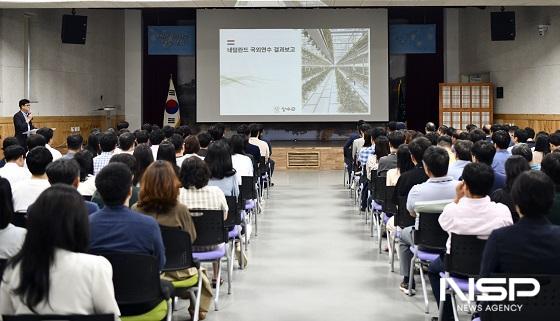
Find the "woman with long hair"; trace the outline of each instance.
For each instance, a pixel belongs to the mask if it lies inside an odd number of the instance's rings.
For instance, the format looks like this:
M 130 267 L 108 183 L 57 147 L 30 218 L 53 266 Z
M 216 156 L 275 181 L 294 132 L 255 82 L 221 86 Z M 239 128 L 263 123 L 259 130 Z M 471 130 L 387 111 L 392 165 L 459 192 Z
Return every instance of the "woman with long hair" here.
M 22 246 L 26 233 L 26 229 L 14 226 L 11 222 L 14 212 L 11 187 L 8 180 L 0 177 L 0 259 L 7 259 L 18 253 Z
M 86 315 L 91 314 L 113 314 L 117 320 L 120 312 L 116 302 L 113 288 L 111 264 L 103 257 L 87 254 L 89 242 L 89 227 L 88 214 L 83 198 L 73 187 L 65 185 L 55 185 L 45 190 L 28 210 L 27 233 L 21 251 L 10 260 L 4 273 L 0 289 L 0 314 L 5 315 L 31 314 L 61 314 L 65 315 L 76 314 Z
M 211 177 L 208 183 L 209 186 L 216 186 L 221 189 L 225 196 L 239 196 L 239 185 L 242 183 L 235 177 L 236 171 L 233 167 L 232 158 L 229 150 L 229 146 L 222 140 L 218 141 L 214 142 L 208 147 L 208 153 L 204 160 L 211 172 Z
M 154 162 L 153 154 L 152 150 L 148 145 L 144 144 L 140 144 L 134 149 L 133 155 L 136 160 L 136 171 L 134 174 L 133 185 L 137 186 L 139 184 L 146 169 L 150 164 Z
M 140 184 L 141 187 L 138 201 L 132 208 L 133 210 L 154 217 L 160 226 L 178 228 L 188 233 L 192 242 L 194 242 L 197 236 L 195 227 L 190 214 L 186 205 L 178 202 L 179 191 L 181 184 L 176 175 L 171 162 L 162 160 L 157 160 L 148 166 L 142 177 Z M 200 319 L 204 319 L 212 301 L 212 290 L 210 282 L 203 273 L 203 289 L 201 298 L 200 311 L 199 315 Z M 178 281 L 187 279 L 197 274 L 197 268 L 190 268 L 188 269 L 164 273 L 163 278 L 172 281 Z M 189 311 L 193 316 L 195 303 L 191 298 L 191 307 Z M 162 149 L 163 143 L 158 150 L 158 156 Z
M 245 138 L 241 135 L 235 134 L 230 137 L 230 142 L 232 165 L 236 172 L 236 174 L 239 184 L 241 184 L 242 176 L 248 176 L 252 177 L 254 168 L 252 158 L 248 156 L 245 152 Z
M 375 141 L 374 154 L 369 156 L 366 165 L 366 174 L 368 179 L 371 180 L 370 174 L 372 170 L 377 170 L 380 158 L 389 155 L 390 151 L 389 140 L 387 136 L 379 136 Z
M 160 144 L 158 149 L 157 156 L 157 160 L 161 160 L 170 162 L 178 178 L 179 176 L 180 169 L 177 165 L 176 159 L 175 146 L 167 141 L 164 141 L 164 142 Z
M 540 133 L 542 134 L 538 134 L 535 140 L 535 145 L 533 153 L 533 158 L 532 162 L 535 164 L 539 164 L 541 163 L 543 158 L 549 153 L 550 153 L 550 148 L 549 135 L 545 133 L 545 134 Z
M 77 161 L 80 167 L 80 183 L 78 186 L 78 190 L 87 200 L 91 200 L 92 196 L 96 191 L 94 171 L 93 161 L 93 157 L 92 153 L 88 150 L 83 150 L 75 153 L 73 159 Z
M 101 152 L 100 145 L 100 140 L 101 132 L 97 129 L 92 130 L 92 131 L 88 137 L 87 143 L 85 149 L 89 151 L 93 156 L 94 157 L 100 154 Z

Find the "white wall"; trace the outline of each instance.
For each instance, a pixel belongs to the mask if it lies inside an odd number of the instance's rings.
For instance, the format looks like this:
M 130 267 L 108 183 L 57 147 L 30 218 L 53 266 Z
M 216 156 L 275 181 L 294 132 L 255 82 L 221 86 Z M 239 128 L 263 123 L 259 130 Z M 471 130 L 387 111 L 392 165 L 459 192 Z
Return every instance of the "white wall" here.
M 496 99 L 495 113 L 525 114 L 560 114 L 560 7 L 521 7 L 507 9 L 516 11 L 516 40 L 492 42 L 490 32 L 490 11 L 499 11 L 499 8 L 489 8 L 485 10 L 474 8 L 465 8 L 460 11 L 460 69 L 462 74 L 485 72 L 490 72 L 491 80 L 495 85 L 504 87 L 504 99 Z M 537 29 L 538 24 L 550 24 L 551 28 L 545 37 L 538 36 Z
M 100 96 L 103 95 L 103 104 L 113 104 L 121 106 L 120 114 L 124 114 L 124 10 L 78 10 L 78 14 L 88 16 L 86 45 L 62 44 L 60 36 L 61 31 L 62 15 L 71 13 L 69 9 L 4 10 L 0 14 L 0 66 L 1 70 L 0 83 L 0 116 L 12 116 L 18 109 L 18 100 L 24 97 L 24 13 L 31 13 L 31 44 L 32 48 L 31 67 L 31 76 L 32 86 L 30 99 L 39 101 L 32 106 L 35 115 L 56 116 L 98 115 L 93 109 L 101 105 Z
M 445 8 L 444 11 L 444 82 L 459 82 L 460 71 L 459 62 L 459 36 L 460 32 L 459 13 L 459 8 Z

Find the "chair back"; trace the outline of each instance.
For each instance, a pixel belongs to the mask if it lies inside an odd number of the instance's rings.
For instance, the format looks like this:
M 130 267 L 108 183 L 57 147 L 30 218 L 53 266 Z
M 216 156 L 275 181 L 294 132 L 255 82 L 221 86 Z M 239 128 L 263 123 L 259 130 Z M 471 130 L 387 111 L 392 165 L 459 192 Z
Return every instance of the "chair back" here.
M 186 232 L 178 228 L 174 228 L 160 225 L 161 234 L 165 250 L 166 261 L 165 266 L 162 271 L 166 272 L 169 271 L 174 271 L 186 269 L 195 266 L 192 256 L 191 236 Z
M 7 263 L 7 259 L 0 259 L 0 281 L 1 279 L 1 278 L 6 267 Z
M 116 300 L 119 306 L 140 304 L 153 302 L 162 299 L 163 296 L 161 291 L 160 280 L 159 261 L 155 256 L 122 252 L 112 252 L 110 253 L 94 253 L 103 256 L 111 263 L 113 271 L 113 282 Z
M 482 255 L 486 241 L 481 239 L 474 235 L 460 235 L 452 233 L 451 236 L 451 243 L 450 254 L 446 255 L 445 260 L 446 271 L 456 275 L 468 277 L 475 277 L 479 275 L 482 257 Z
M 399 196 L 398 199 L 398 207 L 394 220 L 394 225 L 397 226 L 401 228 L 404 228 L 415 225 L 415 218 L 412 217 L 406 208 L 407 198 L 406 196 Z
M 227 219 L 224 222 L 224 226 L 227 228 L 232 227 L 236 225 L 241 225 L 241 220 L 240 209 L 238 201 L 236 196 L 226 196 L 226 200 L 229 208 L 228 213 Z
M 375 188 L 374 199 L 376 203 L 380 204 L 384 204 L 387 192 L 386 179 L 386 177 L 376 177 L 375 182 Z
M 259 176 L 263 176 L 266 172 L 267 170 L 266 158 L 265 156 L 261 156 L 261 157 L 258 164 L 258 174 Z
M 500 275 L 493 275 L 490 277 L 503 278 L 534 278 L 540 283 L 540 291 L 535 297 L 522 297 L 516 296 L 515 301 L 487 302 L 487 304 L 502 304 L 510 306 L 515 305 L 522 305 L 522 309 L 513 311 L 499 311 L 499 309 L 485 309 L 484 305 L 480 315 L 482 321 L 502 321 L 553 320 L 560 315 L 560 302 L 558 298 L 560 297 L 560 275 L 547 275 L 529 274 L 521 275 L 504 274 Z M 533 286 L 529 285 L 523 286 L 518 285 L 516 289 L 529 291 L 533 290 Z
M 220 244 L 228 241 L 227 231 L 226 231 L 223 218 L 223 210 L 202 210 L 192 209 L 190 211 L 197 233 L 197 238 L 193 244 L 196 246 L 203 246 Z
M 446 251 L 446 244 L 449 234 L 442 229 L 438 221 L 443 209 L 452 200 L 437 200 L 439 201 L 416 202 L 414 209 L 419 218 L 419 223 L 416 230 L 414 232 L 414 244 L 418 246 L 420 249 L 424 249 L 432 251 Z
M 242 184 L 240 187 L 240 199 L 244 202 L 251 199 L 255 199 L 257 198 L 255 186 L 255 181 L 254 177 L 250 176 L 242 176 Z
M 113 314 L 84 315 L 41 315 L 23 314 L 18 315 L 3 315 L 2 318 L 5 321 L 45 321 L 49 320 L 58 321 L 114 321 L 115 319 Z
M 23 228 L 26 228 L 27 226 L 27 212 L 23 212 L 19 211 L 18 212 L 14 212 L 14 214 L 12 217 L 12 221 L 11 223 L 15 226 Z
M 395 203 L 393 201 L 393 195 L 395 190 L 395 186 L 386 186 L 385 189 L 385 198 L 383 204 L 383 212 L 394 215 L 397 213 L 397 207 Z M 386 177 L 383 177 L 385 180 L 386 182 Z

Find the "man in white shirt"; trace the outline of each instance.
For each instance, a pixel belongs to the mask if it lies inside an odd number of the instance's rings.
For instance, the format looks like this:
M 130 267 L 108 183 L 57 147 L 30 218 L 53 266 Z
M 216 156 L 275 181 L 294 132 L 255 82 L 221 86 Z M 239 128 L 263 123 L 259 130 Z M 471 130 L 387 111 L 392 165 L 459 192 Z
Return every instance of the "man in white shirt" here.
M 159 147 L 160 143 L 165 139 L 165 135 L 164 132 L 160 129 L 154 129 L 150 134 L 149 139 L 154 159 L 155 161 L 157 158 L 157 154 Z
M 13 188 L 13 203 L 15 212 L 27 212 L 28 207 L 35 202 L 35 201 L 42 192 L 50 186 L 46 172 L 47 165 L 52 162 L 52 155 L 47 148 L 40 146 L 31 150 L 27 155 L 26 164 L 32 176 L 27 179 L 19 181 Z
M 359 128 L 360 138 L 355 139 L 352 145 L 352 160 L 356 160 L 358 152 L 360 151 L 363 146 L 365 141 L 364 138 L 365 133 L 371 128 L 368 124 L 364 123 L 359 126 Z
M 482 239 L 487 239 L 493 230 L 513 224 L 511 213 L 506 205 L 498 203 L 492 202 L 488 195 L 491 191 L 494 181 L 494 171 L 489 165 L 482 163 L 472 163 L 465 166 L 462 176 L 464 181 L 457 184 L 455 201 L 445 206 L 442 213 L 439 218 L 439 223 L 443 230 L 449 233 L 449 237 L 447 241 L 447 253 L 450 253 L 451 241 L 451 234 L 464 235 L 475 235 Z M 432 287 L 433 293 L 436 298 L 436 301 L 439 305 L 439 288 L 440 278 L 439 273 L 445 271 L 442 256 L 431 263 L 429 269 L 429 275 Z M 451 305 L 450 306 L 451 299 L 447 298 L 443 308 L 444 320 L 453 320 Z
M 423 167 L 426 174 L 429 178 L 426 182 L 413 186 L 408 195 L 406 207 L 411 216 L 416 217 L 416 214 L 414 210 L 416 202 L 422 201 L 451 200 L 455 197 L 455 187 L 459 182 L 447 175 L 449 160 L 448 152 L 443 148 L 435 146 L 430 146 L 425 151 L 423 157 Z M 400 236 L 399 250 L 400 266 L 400 272 L 403 277 L 403 281 L 400 286 L 400 289 L 407 294 L 409 294 L 409 278 L 410 264 L 413 254 L 410 249 L 412 242 L 412 226 L 403 229 Z M 411 288 L 413 292 L 415 287 L 413 282 Z
M 4 167 L 0 168 L 0 176 L 8 180 L 13 191 L 14 187 L 18 182 L 29 178 L 31 175 L 28 170 L 24 168 L 24 160 L 25 150 L 22 146 L 18 145 L 13 145 L 7 147 L 4 152 L 6 163 Z
M 267 143 L 259 139 L 258 136 L 260 132 L 259 125 L 255 124 L 251 124 L 249 127 L 250 133 L 249 143 L 258 147 L 262 156 L 264 156 L 267 161 L 270 155 L 270 152 L 269 147 Z M 258 162 L 261 160 L 254 160 Z
M 54 134 L 54 131 L 50 128 L 44 127 L 37 130 L 37 134 L 38 134 L 44 137 L 46 141 L 47 142 L 45 146 L 51 153 L 53 157 L 53 161 L 61 158 L 62 154 L 57 150 L 51 147 L 50 145 L 52 142 Z
M 135 144 L 136 138 L 134 134 L 129 132 L 126 132 L 121 134 L 118 138 L 118 148 L 115 150 L 115 154 L 124 153 L 128 154 L 133 155 Z
M 454 150 L 456 161 L 449 164 L 448 175 L 452 177 L 457 180 L 459 180 L 462 174 L 464 167 L 471 162 L 472 158 L 471 150 L 473 145 L 472 141 L 464 140 L 457 140 L 454 146 Z

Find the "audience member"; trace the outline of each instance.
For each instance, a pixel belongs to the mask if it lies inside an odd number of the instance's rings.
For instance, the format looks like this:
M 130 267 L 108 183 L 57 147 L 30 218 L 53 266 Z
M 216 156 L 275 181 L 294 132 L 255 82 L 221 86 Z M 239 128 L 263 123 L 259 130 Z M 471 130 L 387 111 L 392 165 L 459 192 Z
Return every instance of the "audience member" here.
M 15 187 L 16 184 L 21 181 L 30 178 L 31 174 L 24 166 L 25 161 L 24 157 L 26 152 L 24 148 L 18 144 L 12 145 L 4 149 L 4 155 L 6 162 L 5 166 L 0 169 L 0 177 L 7 179 L 12 187 Z
M 100 140 L 101 154 L 95 156 L 93 160 L 94 166 L 94 175 L 98 174 L 102 168 L 108 164 L 116 148 L 118 138 L 114 133 L 106 132 L 101 135 Z
M 181 168 L 181 181 L 183 188 L 180 188 L 179 201 L 190 209 L 211 210 L 223 210 L 224 220 L 227 219 L 228 211 L 228 205 L 224 193 L 219 187 L 207 185 L 211 176 L 211 172 L 206 162 L 197 157 L 191 157 L 184 161 Z M 193 252 L 202 252 L 216 249 L 221 244 L 217 244 L 210 246 L 193 246 Z M 213 265 L 213 274 L 214 276 L 213 283 L 217 284 L 218 266 L 215 262 Z
M 387 176 L 388 171 L 397 167 L 397 152 L 399 147 L 404 144 L 404 140 L 405 138 L 403 133 L 399 131 L 392 131 L 388 134 L 389 146 L 390 150 L 388 156 L 380 157 L 379 159 L 377 171 L 378 176 Z
M 201 133 L 196 136 L 199 142 L 200 148 L 200 149 L 197 154 L 201 157 L 203 158 L 206 156 L 208 147 L 211 142 L 212 138 L 211 137 L 208 133 L 204 132 L 202 133 Z
M 132 173 L 126 165 L 118 162 L 113 162 L 104 167 L 96 177 L 96 187 L 105 205 L 102 209 L 90 216 L 90 229 L 91 233 L 90 246 L 91 251 L 95 253 L 106 252 L 123 252 L 152 255 L 158 258 L 160 270 L 164 267 L 166 258 L 159 226 L 154 218 L 144 215 L 140 215 L 126 207 L 132 194 Z
M 482 163 L 472 163 L 465 166 L 463 173 L 463 181 L 456 186 L 456 194 L 454 202 L 446 205 L 438 220 L 442 229 L 449 233 L 446 248 L 449 255 L 451 246 L 451 234 L 464 235 L 475 235 L 485 240 L 495 229 L 513 224 L 509 209 L 504 205 L 491 201 L 489 196 L 493 183 L 493 170 L 489 165 Z M 439 306 L 440 303 L 440 272 L 445 272 L 443 254 L 429 265 L 428 273 L 434 296 Z M 442 321 L 453 320 L 453 315 L 450 296 L 444 302 Z
M 27 232 L 21 251 L 10 261 L 2 279 L 0 290 L 0 315 L 37 314 L 61 314 L 68 315 L 113 314 L 117 320 L 120 314 L 113 288 L 111 264 L 104 257 L 86 254 L 88 250 L 88 220 L 87 211 L 81 196 L 74 188 L 62 185 L 56 185 L 44 191 L 29 209 Z M 52 159 L 50 152 L 45 150 Z
M 14 226 L 12 223 L 12 217 L 14 213 L 11 187 L 9 182 L 4 178 L 0 178 L 0 259 L 7 259 L 17 254 L 21 248 L 26 234 L 26 229 Z M 18 147 L 22 148 L 18 143 Z
M 524 130 L 527 137 L 526 143 L 528 144 L 531 149 L 534 149 L 535 145 L 535 133 L 534 129 L 530 127 L 526 127 Z
M 517 224 L 494 230 L 487 242 L 483 253 L 480 273 L 481 277 L 488 277 L 495 273 L 500 274 L 520 275 L 525 274 L 560 274 L 560 227 L 552 225 L 546 217 L 553 205 L 555 196 L 554 182 L 546 175 L 538 171 L 526 171 L 519 176 L 512 187 L 512 198 L 521 218 Z
M 416 167 L 412 161 L 411 156 L 408 145 L 402 143 L 397 150 L 396 155 L 397 160 L 395 168 L 390 169 L 387 171 L 386 186 L 395 186 L 401 174 L 406 172 Z
M 413 186 L 408 194 L 406 207 L 411 216 L 417 217 L 414 208 L 416 203 L 420 201 L 449 200 L 455 196 L 455 188 L 459 182 L 447 175 L 449 163 L 449 158 L 447 152 L 442 148 L 434 146 L 429 146 L 425 151 L 422 157 L 423 167 L 425 173 L 429 178 L 424 182 Z M 403 277 L 403 281 L 400 285 L 400 289 L 407 294 L 411 294 L 409 291 L 409 274 L 411 261 L 413 254 L 409 248 L 413 244 L 412 240 L 413 226 L 404 228 L 401 232 L 399 246 L 400 272 Z M 415 285 L 413 280 L 410 280 L 413 282 L 410 288 L 414 291 Z M 413 145 L 411 148 L 419 148 Z M 400 176 L 404 177 L 406 173 Z
M 53 129 L 45 127 L 41 128 L 39 128 L 36 133 L 44 137 L 46 142 L 45 146 L 51 153 L 53 157 L 53 161 L 54 161 L 61 158 L 62 154 L 57 150 L 51 147 L 50 144 L 52 143 L 53 139 L 54 133 Z
M 117 123 L 117 130 L 119 131 L 123 129 L 128 129 L 129 127 L 129 123 L 126 121 L 122 120 Z
M 399 198 L 408 197 L 409 192 L 414 185 L 420 184 L 429 179 L 424 170 L 422 160 L 425 150 L 432 145 L 429 140 L 423 137 L 420 137 L 413 140 L 408 146 L 411 156 L 411 160 L 415 167 L 409 171 L 401 174 L 395 186 L 395 191 L 393 197 L 394 204 L 399 204 Z
M 136 130 L 134 134 L 136 139 L 136 143 L 139 145 L 140 144 L 148 144 L 149 142 L 149 132 L 145 130 Z
M 543 172 L 551 178 L 555 186 L 555 192 L 553 204 L 547 216 L 548 219 L 555 225 L 560 225 L 560 153 L 550 153 L 545 156 L 541 164 L 541 171 Z
M 484 163 L 491 166 L 493 163 L 494 156 L 496 153 L 496 149 L 493 144 L 487 141 L 479 141 L 472 146 L 471 153 L 473 158 L 473 162 Z M 494 170 L 494 183 L 492 187 L 492 192 L 500 188 L 504 187 L 506 182 L 506 178 L 505 174 L 500 174 Z
M 512 216 L 513 222 L 517 222 L 519 220 L 519 216 L 516 210 L 511 197 L 511 189 L 516 178 L 523 172 L 531 169 L 526 159 L 522 156 L 518 155 L 514 155 L 509 158 L 506 162 L 505 166 L 506 174 L 506 183 L 505 187 L 495 190 L 490 196 L 492 201 L 506 205 L 509 209 Z
M 513 139 L 514 145 L 509 147 L 508 150 L 511 153 L 513 147 L 518 145 L 521 144 L 526 144 L 527 140 L 527 134 L 524 129 L 516 129 L 514 132 Z
M 95 183 L 95 177 L 93 174 L 93 156 L 89 150 L 82 150 L 74 155 L 74 160 L 77 161 L 80 167 L 80 183 L 77 189 L 80 193 L 85 199 L 90 200 L 92 196 L 96 190 Z
M 492 167 L 497 174 L 505 175 L 505 162 L 511 155 L 508 149 L 510 145 L 510 138 L 509 134 L 505 131 L 501 131 L 494 132 L 492 136 L 492 140 L 494 144 L 496 150 L 495 155 L 492 162 Z
M 134 151 L 133 155 L 136 160 L 136 171 L 134 174 L 133 186 L 138 186 L 143 174 L 146 169 L 154 160 L 152 151 L 149 146 L 143 144 L 137 146 Z
M 189 234 L 192 243 L 194 242 L 197 236 L 196 230 L 187 206 L 178 202 L 179 189 L 181 185 L 171 164 L 164 161 L 158 160 L 151 164 L 146 170 L 142 178 L 139 201 L 131 209 L 155 218 L 160 226 L 175 228 L 179 228 Z M 211 285 L 206 277 L 203 273 L 203 288 L 200 307 L 200 315 L 203 320 L 209 309 L 213 297 Z M 163 278 L 170 281 L 178 281 L 187 279 L 197 274 L 197 268 L 190 268 L 188 269 L 163 273 Z M 193 316 L 195 301 L 191 299 L 191 305 L 189 310 Z M 181 297 L 190 297 L 186 292 Z M 161 151 L 161 145 L 159 151 Z
M 557 150 L 560 149 L 560 132 L 555 132 L 549 136 L 550 147 L 550 151 L 552 152 Z
M 236 173 L 236 178 L 240 186 L 242 181 L 242 176 L 253 177 L 253 162 L 250 157 L 245 154 L 244 149 L 244 138 L 240 135 L 236 134 L 231 136 L 230 142 L 232 165 Z
M 34 203 L 41 193 L 50 186 L 47 177 L 45 173 L 47 165 L 52 161 L 52 155 L 49 150 L 44 147 L 40 146 L 29 151 L 26 160 L 27 167 L 31 174 L 31 177 L 20 181 L 15 184 L 12 189 L 13 194 L 14 208 L 15 212 L 27 212 L 29 206 Z
M 150 146 L 152 151 L 153 157 L 155 159 L 157 159 L 157 151 L 159 147 L 159 144 L 165 139 L 165 135 L 163 131 L 161 129 L 157 128 L 151 130 L 149 137 Z
M 206 162 L 211 173 L 211 177 L 208 183 L 209 186 L 216 186 L 221 189 L 225 196 L 239 196 L 239 186 L 242 182 L 237 180 L 236 176 L 236 172 L 233 167 L 232 160 L 228 145 L 222 141 L 212 143 L 209 147 L 207 155 L 204 160 Z
M 449 161 L 450 165 L 454 163 L 456 160 L 455 154 L 452 149 L 452 140 L 450 136 L 445 135 L 443 136 L 439 136 L 437 139 L 437 146 L 444 148 L 447 152 L 449 157 Z
M 176 156 L 175 151 L 175 146 L 169 142 L 165 141 L 160 144 L 160 145 L 158 149 L 157 158 L 157 160 L 162 160 L 170 162 L 175 171 L 177 176 L 179 176 L 180 168 L 177 164 Z
M 191 136 L 186 137 L 184 141 L 184 155 L 176 161 L 177 165 L 181 166 L 183 161 L 188 158 L 193 156 L 202 158 L 203 159 L 205 158 L 201 156 L 197 153 L 200 151 L 200 144 L 197 137 L 193 135 L 189 135 Z M 206 150 L 205 155 L 209 152 Z
M 164 132 L 164 137 L 166 138 L 170 138 L 175 132 L 175 128 L 172 127 L 168 125 L 165 125 L 162 129 L 163 134 Z
M 72 159 L 76 153 L 81 151 L 83 146 L 83 137 L 79 134 L 72 134 L 67 137 L 67 153 L 61 158 L 66 159 Z M 54 160 L 54 155 L 53 158 Z
M 550 149 L 549 136 L 548 134 L 540 134 L 536 136 L 535 145 L 533 151 L 533 162 L 537 164 L 540 164 L 546 154 L 550 153 Z
M 184 138 L 179 134 L 175 133 L 175 134 L 171 136 L 168 140 L 169 144 L 170 143 L 174 146 L 175 152 L 175 157 L 177 165 L 177 166 L 181 167 L 180 166 L 178 159 L 182 157 L 183 157 L 184 151 Z
M 514 145 L 511 150 L 512 155 L 517 155 L 521 156 L 526 159 L 529 164 L 531 169 L 536 170 L 540 170 L 540 164 L 538 163 L 534 163 L 533 160 L 533 153 L 530 148 L 526 143 L 521 143 Z
M 116 154 L 121 153 L 125 153 L 131 155 L 133 154 L 135 145 L 136 138 L 135 135 L 129 132 L 128 132 L 121 134 L 118 138 L 118 147 L 116 151 L 115 152 Z
M 127 166 L 131 173 L 133 173 L 133 182 L 134 180 L 134 175 L 137 171 L 137 162 L 134 156 L 127 154 L 121 153 L 123 154 L 117 154 L 112 156 L 110 160 L 109 164 L 114 163 L 121 163 Z M 131 207 L 138 201 L 139 197 L 140 187 L 133 185 L 131 191 L 131 195 L 128 203 L 128 207 Z M 105 204 L 101 195 L 99 191 L 96 191 L 92 196 L 91 201 L 97 204 L 99 208 L 104 208 Z
M 475 143 L 480 140 L 486 140 L 486 135 L 484 131 L 480 129 L 476 129 L 476 128 L 471 131 L 469 131 L 470 136 L 470 140 L 474 143 Z
M 378 161 L 380 158 L 388 156 L 390 152 L 389 139 L 385 136 L 379 136 L 375 141 L 375 153 L 368 158 L 366 165 L 366 170 L 367 178 L 371 180 L 370 174 L 372 170 L 378 170 Z
M 250 133 L 249 143 L 254 145 L 258 147 L 259 148 L 261 157 L 263 157 L 264 156 L 266 161 L 268 161 L 270 155 L 270 151 L 269 146 L 266 142 L 258 138 L 261 130 L 259 126 L 260 125 L 254 124 L 249 125 Z
M 87 150 L 92 154 L 92 158 L 97 156 L 101 153 L 100 144 L 100 139 L 102 135 L 99 131 L 92 131 L 88 137 L 87 144 L 85 148 Z
M 452 177 L 457 180 L 461 178 L 464 167 L 471 162 L 472 158 L 471 150 L 473 145 L 472 141 L 466 140 L 457 140 L 454 146 L 455 156 L 456 160 L 454 163 L 450 163 L 448 171 L 448 175 Z
M 46 142 L 45 138 L 41 135 L 35 134 L 33 134 L 28 136 L 26 142 L 27 146 L 27 150 L 29 151 L 34 148 L 40 146 L 45 148 Z
M 19 145 L 19 142 L 16 137 L 7 137 L 3 140 L 2 145 L 2 150 L 4 151 L 4 155 L 7 148 L 8 147 L 14 145 Z M 4 157 L 1 161 L 0 159 L 0 168 L 4 167 L 6 163 L 5 154 Z
M 434 123 L 432 122 L 428 122 L 425 126 L 425 133 L 427 134 L 432 132 L 436 132 L 436 127 Z

